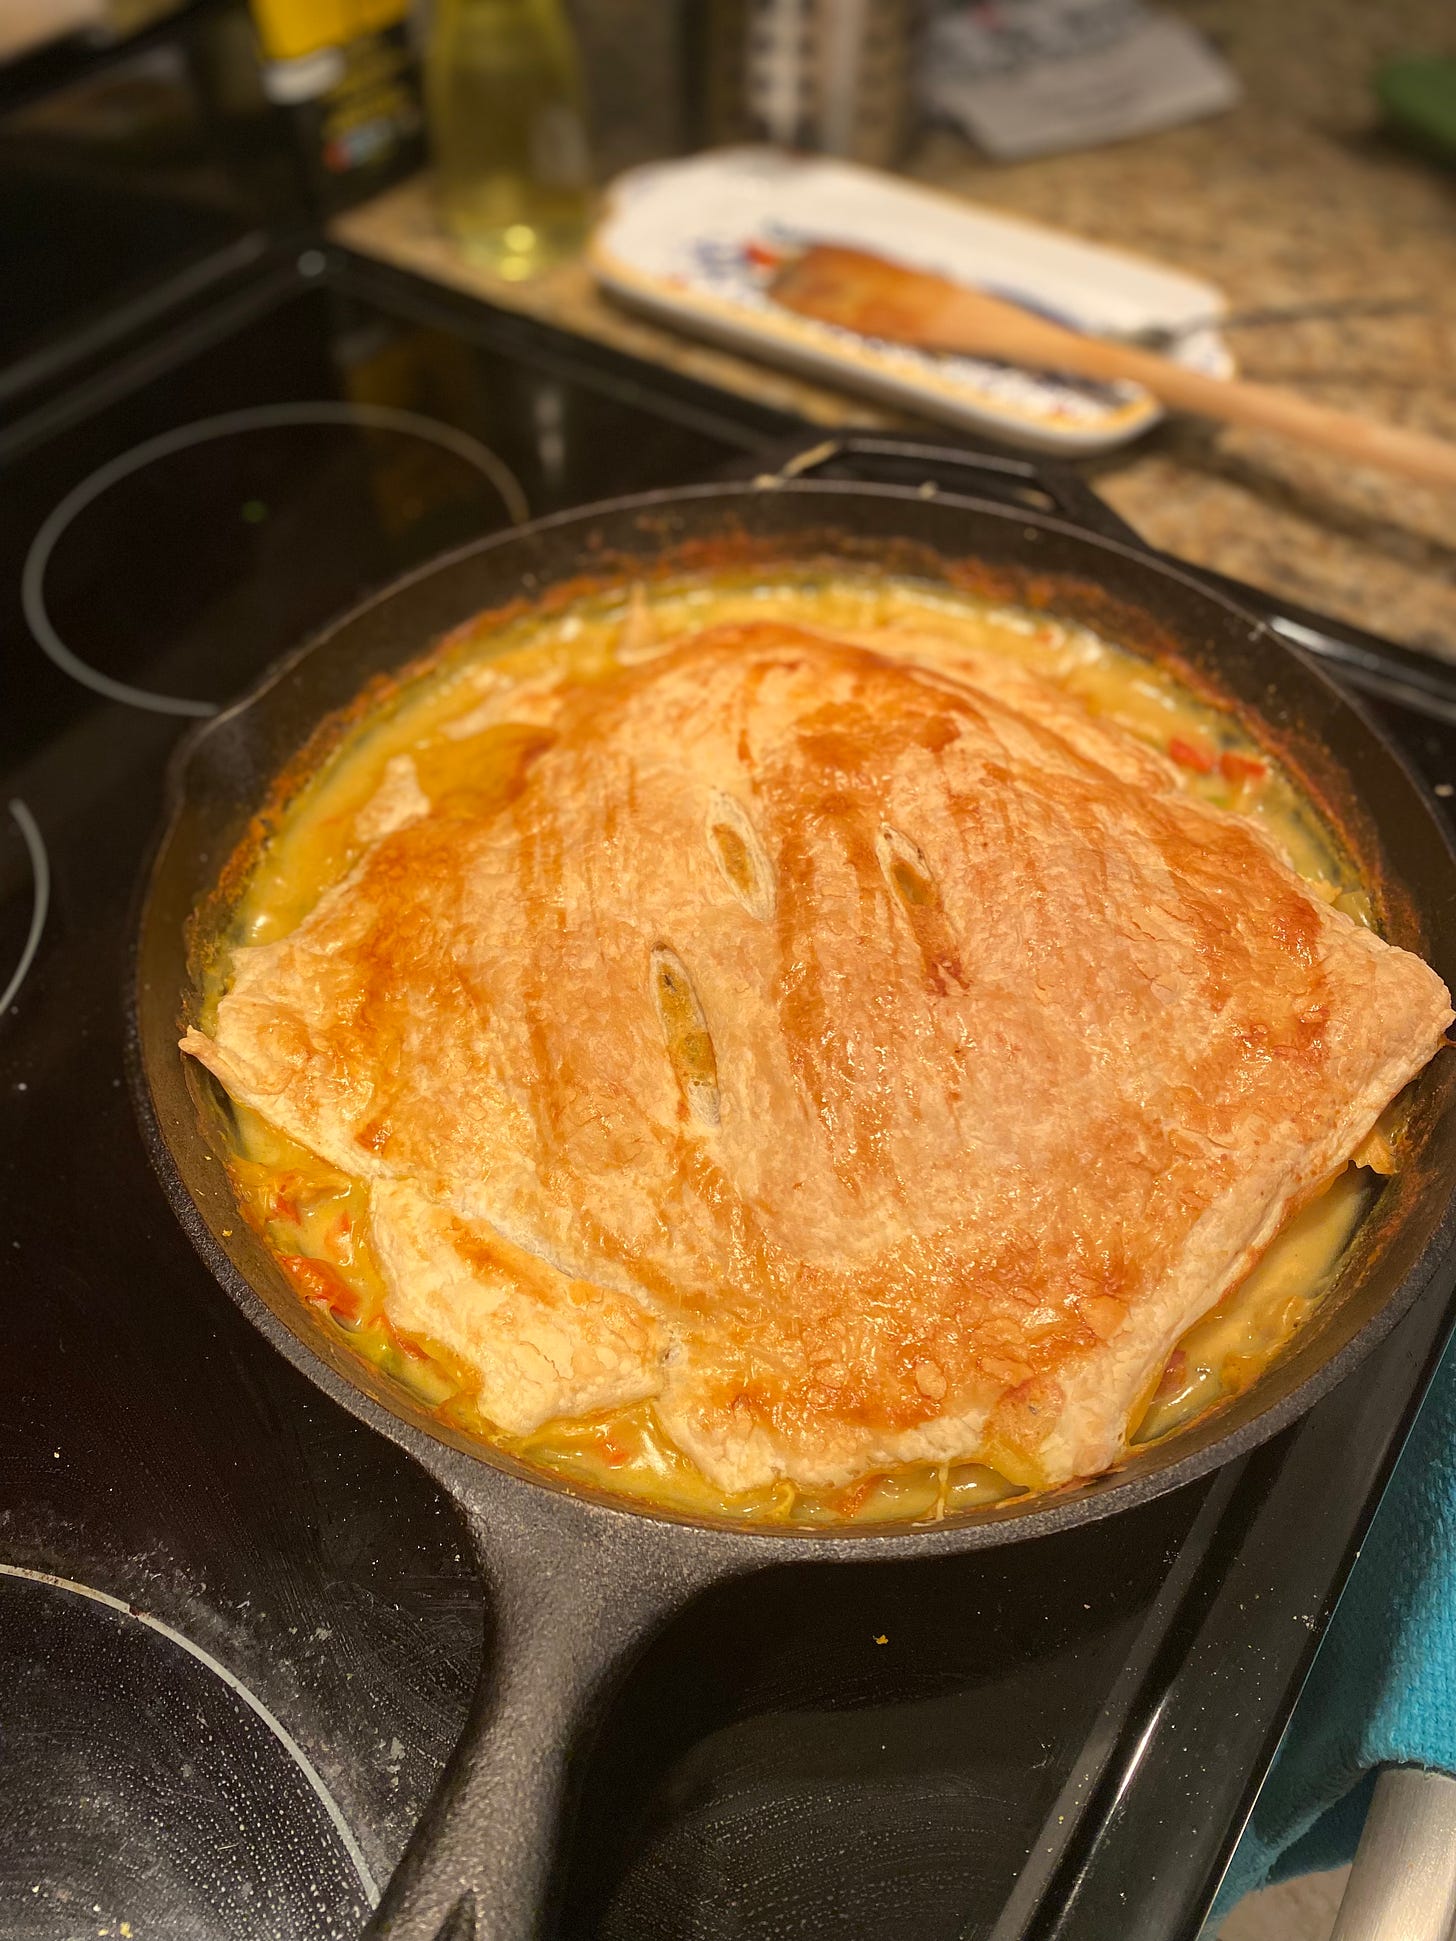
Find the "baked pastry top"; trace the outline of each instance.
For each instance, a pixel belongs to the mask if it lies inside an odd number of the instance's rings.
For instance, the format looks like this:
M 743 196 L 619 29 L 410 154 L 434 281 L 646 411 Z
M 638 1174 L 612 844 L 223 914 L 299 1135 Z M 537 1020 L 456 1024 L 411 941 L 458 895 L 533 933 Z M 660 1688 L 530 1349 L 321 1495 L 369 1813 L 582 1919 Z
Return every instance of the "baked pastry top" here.
M 237 951 L 212 1030 L 183 1040 L 235 1097 L 315 1153 L 370 1182 L 370 1233 L 395 1326 L 443 1345 L 478 1374 L 481 1412 L 507 1432 L 651 1397 L 664 1430 L 722 1490 L 783 1478 L 822 1488 L 904 1461 L 974 1459 L 1035 1488 L 1102 1471 L 1123 1453 L 1132 1418 L 1181 1334 L 1243 1277 L 1292 1210 L 1349 1160 L 1385 1105 L 1434 1054 L 1453 1015 L 1437 974 L 1320 899 L 1251 820 L 1188 797 L 1163 758 L 1029 672 L 924 633 L 876 642 L 764 619 L 691 632 L 585 686 L 557 673 L 489 696 L 466 724 L 454 783 L 430 799 L 407 756 L 396 757 L 363 819 L 359 860 L 287 937 Z

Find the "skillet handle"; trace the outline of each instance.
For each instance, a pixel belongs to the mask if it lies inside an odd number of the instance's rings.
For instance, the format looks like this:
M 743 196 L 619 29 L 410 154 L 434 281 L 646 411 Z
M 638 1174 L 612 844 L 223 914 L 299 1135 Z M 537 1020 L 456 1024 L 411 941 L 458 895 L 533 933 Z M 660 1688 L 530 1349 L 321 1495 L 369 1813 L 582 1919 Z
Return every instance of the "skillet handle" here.
M 968 445 L 954 436 L 923 432 L 874 432 L 850 428 L 816 436 L 807 433 L 769 456 L 768 482 L 824 477 L 938 488 L 1046 510 L 1096 535 L 1144 551 L 1151 550 L 1138 533 L 1064 460 L 1030 458 L 1013 452 Z
M 464 1505 L 478 1559 L 490 1585 L 493 1627 L 466 1728 L 367 1929 L 365 1941 L 540 1941 L 551 1932 L 558 1868 L 582 1748 L 620 1680 L 653 1633 L 704 1584 L 732 1573 L 731 1565 L 703 1559 L 698 1534 L 526 1485 L 521 1501 L 509 1489 L 495 1510 Z

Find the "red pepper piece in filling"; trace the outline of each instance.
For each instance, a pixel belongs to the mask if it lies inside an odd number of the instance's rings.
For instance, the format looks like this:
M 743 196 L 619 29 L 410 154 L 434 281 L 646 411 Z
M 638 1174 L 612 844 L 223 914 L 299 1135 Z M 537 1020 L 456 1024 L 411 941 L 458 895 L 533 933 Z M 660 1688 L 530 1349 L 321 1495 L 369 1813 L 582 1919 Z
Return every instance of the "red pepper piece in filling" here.
M 1214 772 L 1217 757 L 1212 746 L 1200 739 L 1191 740 L 1180 736 L 1174 736 L 1169 740 L 1168 751 L 1173 760 L 1203 775 L 1210 775 Z
M 1267 777 L 1268 765 L 1262 760 L 1225 750 L 1219 757 L 1219 767 L 1225 779 L 1232 783 L 1261 781 Z
M 324 1243 L 332 1256 L 341 1265 L 351 1265 L 354 1257 L 353 1236 L 353 1223 L 348 1211 L 341 1211 L 330 1224 L 324 1236 Z
M 330 1265 L 308 1256 L 279 1254 L 277 1258 L 298 1292 L 307 1301 L 326 1308 L 339 1319 L 357 1322 L 361 1313 L 360 1297 Z
M 272 1217 L 296 1226 L 301 1223 L 300 1197 L 305 1184 L 303 1177 L 299 1173 L 290 1171 L 280 1176 L 271 1200 L 270 1211 Z

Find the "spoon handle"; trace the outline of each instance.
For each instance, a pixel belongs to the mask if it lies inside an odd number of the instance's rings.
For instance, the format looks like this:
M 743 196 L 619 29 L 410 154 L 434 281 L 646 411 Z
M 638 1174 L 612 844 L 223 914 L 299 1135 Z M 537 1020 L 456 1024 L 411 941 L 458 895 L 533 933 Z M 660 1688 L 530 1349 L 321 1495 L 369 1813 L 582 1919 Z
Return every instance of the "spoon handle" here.
M 1372 466 L 1435 486 L 1456 487 L 1456 447 L 1436 438 L 1315 403 L 1281 388 L 1241 379 L 1213 377 L 1131 345 L 1082 336 L 982 293 L 944 286 L 947 292 L 926 316 L 920 341 L 940 349 L 998 358 L 1105 380 L 1138 382 L 1168 405 L 1221 421 L 1271 431 L 1332 452 L 1356 464 Z

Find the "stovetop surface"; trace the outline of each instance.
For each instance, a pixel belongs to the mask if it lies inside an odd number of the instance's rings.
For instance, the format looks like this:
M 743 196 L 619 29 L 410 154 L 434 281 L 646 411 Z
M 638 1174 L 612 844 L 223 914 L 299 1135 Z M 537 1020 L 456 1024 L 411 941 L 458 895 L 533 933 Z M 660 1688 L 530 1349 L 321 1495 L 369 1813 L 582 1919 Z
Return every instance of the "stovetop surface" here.
M 405 1457 L 317 1393 L 250 1330 L 190 1250 L 146 1165 L 123 1076 L 122 1001 L 135 884 L 160 812 L 163 765 L 180 732 L 331 616 L 414 565 L 522 514 L 706 476 L 794 433 L 784 420 L 355 261 L 308 250 L 192 307 L 11 425 L 0 440 L 0 769 L 0 1160 L 0 1300 L 9 1323 L 0 1365 L 0 1930 L 20 1941 L 76 1936 L 338 1938 L 356 1934 L 458 1736 L 489 1621 L 453 1506 Z M 1448 1290 L 1435 1290 L 1347 1385 L 1266 1450 L 1142 1510 L 1050 1540 L 928 1564 L 785 1570 L 713 1591 L 675 1623 L 631 1677 L 589 1758 L 562 1932 L 613 1941 L 1174 1936 L 1196 1928 L 1442 1337 Z M 1456 777 L 1456 690 L 1380 644 L 1331 630 L 1323 649 L 1359 681 L 1433 783 Z M 1028 496 L 1035 478 L 1002 468 L 976 487 Z

